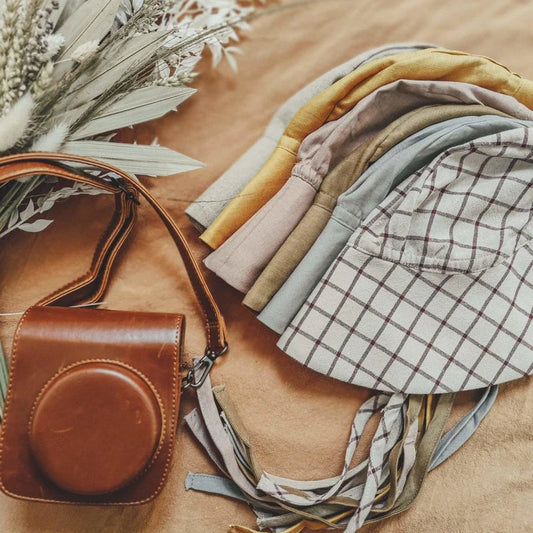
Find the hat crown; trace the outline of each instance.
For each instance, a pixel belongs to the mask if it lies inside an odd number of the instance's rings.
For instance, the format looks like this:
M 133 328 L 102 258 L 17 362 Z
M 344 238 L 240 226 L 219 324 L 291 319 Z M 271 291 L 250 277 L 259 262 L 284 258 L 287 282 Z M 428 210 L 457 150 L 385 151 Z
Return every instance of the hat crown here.
M 489 268 L 505 260 L 519 248 L 533 238 L 533 128 L 522 127 L 484 137 L 446 151 L 414 174 L 394 191 L 389 198 L 372 212 L 352 241 L 352 245 L 370 254 L 414 268 L 442 272 L 473 272 Z

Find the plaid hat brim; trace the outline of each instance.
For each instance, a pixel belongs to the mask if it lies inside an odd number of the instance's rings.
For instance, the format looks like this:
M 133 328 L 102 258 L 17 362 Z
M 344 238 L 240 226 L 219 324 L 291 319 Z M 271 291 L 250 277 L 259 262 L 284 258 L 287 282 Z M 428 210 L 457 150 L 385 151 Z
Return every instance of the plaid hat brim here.
M 367 254 L 349 245 L 343 250 L 281 338 L 279 344 L 285 352 L 303 364 L 317 371 L 340 380 L 382 391 L 429 394 L 475 389 L 516 379 L 533 372 L 533 338 L 532 317 L 533 287 L 528 278 L 533 267 L 533 248 L 529 242 L 521 247 L 509 260 L 477 273 L 445 273 L 417 270 Z

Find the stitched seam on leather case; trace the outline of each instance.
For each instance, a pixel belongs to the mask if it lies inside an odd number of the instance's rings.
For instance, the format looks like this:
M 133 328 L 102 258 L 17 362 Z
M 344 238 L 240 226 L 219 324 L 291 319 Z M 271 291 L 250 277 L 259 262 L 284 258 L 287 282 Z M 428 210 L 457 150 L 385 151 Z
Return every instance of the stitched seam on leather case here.
M 173 351 L 173 379 L 172 410 L 171 427 L 169 445 L 166 461 L 159 485 L 149 496 L 141 500 L 122 502 L 116 502 L 66 501 L 60 500 L 39 498 L 19 495 L 8 490 L 4 485 L 2 476 L 3 472 L 3 436 L 7 426 L 7 417 L 13 386 L 13 379 L 15 372 L 16 351 L 23 323 L 32 308 L 29 308 L 22 317 L 16 332 L 11 359 L 11 368 L 10 377 L 3 419 L 0 446 L 0 485 L 5 493 L 18 499 L 28 501 L 74 505 L 117 506 L 128 506 L 146 503 L 154 499 L 160 492 L 168 474 L 172 452 L 174 448 L 176 430 L 175 426 L 176 412 L 176 387 L 178 355 L 178 336 L 181 331 L 181 325 L 184 318 L 180 315 L 178 318 L 175 329 L 175 339 Z
M 165 466 L 161 476 L 161 479 L 159 484 L 152 494 L 146 498 L 133 503 L 141 504 L 149 501 L 156 497 L 160 492 L 167 478 L 175 442 L 176 436 L 176 402 L 177 382 L 178 358 L 178 348 L 179 344 L 178 340 L 181 335 L 182 328 L 183 316 L 179 315 L 175 327 L 175 340 L 173 350 L 173 354 L 172 403 L 171 418 L 170 433 L 169 448 L 165 462 Z
M 169 451 L 167 455 L 164 469 L 161 478 L 160 483 L 151 496 L 153 498 L 161 491 L 162 487 L 166 480 L 170 466 L 170 463 L 176 438 L 176 421 L 177 413 L 176 404 L 177 380 L 179 364 L 178 358 L 179 338 L 181 335 L 183 317 L 179 315 L 175 330 L 175 340 L 173 350 L 173 376 L 172 381 L 173 385 L 172 390 L 172 405 L 170 433 Z
M 16 367 L 17 351 L 22 328 L 25 321 L 32 308 L 28 308 L 25 312 L 20 321 L 15 334 L 11 356 L 9 374 L 8 390 L 2 419 L 2 427 L 0 443 L 0 485 L 6 493 L 15 496 L 11 492 L 7 490 L 3 482 L 3 471 L 4 437 L 7 427 L 9 416 L 9 408 L 13 392 L 13 386 Z
M 210 346 L 211 346 L 211 329 L 210 322 L 207 316 L 208 315 L 205 315 L 205 319 L 207 335 L 207 345 Z
M 143 373 L 134 367 L 126 363 L 111 359 L 98 358 L 94 359 L 85 359 L 74 363 L 57 371 L 43 386 L 37 395 L 31 409 L 28 424 L 28 432 L 30 434 L 35 410 L 43 394 L 48 388 L 51 383 L 58 377 L 71 369 L 81 366 L 85 364 L 99 362 L 108 364 L 112 364 L 126 368 L 142 378 L 149 386 L 155 396 L 161 412 L 161 433 L 158 445 L 150 461 L 142 471 L 132 480 L 123 484 L 115 489 L 117 491 L 127 486 L 132 484 L 150 468 L 159 455 L 165 441 L 164 432 L 166 425 L 166 413 L 159 393 L 149 378 Z

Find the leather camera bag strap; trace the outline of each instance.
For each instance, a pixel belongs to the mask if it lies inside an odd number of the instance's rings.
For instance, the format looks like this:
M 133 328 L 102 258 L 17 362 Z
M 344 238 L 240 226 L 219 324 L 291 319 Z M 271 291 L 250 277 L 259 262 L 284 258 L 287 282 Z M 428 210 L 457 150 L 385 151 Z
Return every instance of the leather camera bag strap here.
M 115 195 L 115 209 L 111 220 L 98 242 L 89 270 L 83 275 L 55 291 L 41 300 L 36 304 L 43 306 L 47 305 L 62 306 L 84 305 L 93 304 L 99 302 L 104 294 L 109 282 L 110 272 L 116 258 L 132 229 L 137 218 L 136 199 L 131 195 L 124 192 Z
M 13 180 L 36 175 L 47 175 L 81 183 L 88 184 L 116 195 L 114 215 L 108 228 L 100 240 L 89 272 L 40 301 L 38 305 L 56 305 L 67 306 L 76 303 L 94 303 L 102 296 L 108 283 L 111 268 L 120 248 L 133 227 L 136 212 L 135 207 L 139 194 L 150 204 L 167 228 L 180 253 L 195 294 L 204 314 L 207 344 L 204 356 L 200 359 L 184 379 L 183 388 L 199 386 L 208 374 L 216 358 L 226 352 L 228 347 L 226 330 L 224 320 L 185 238 L 181 231 L 168 213 L 141 183 L 123 171 L 109 164 L 81 156 L 56 153 L 35 152 L 7 156 L 0 159 L 0 184 Z M 80 169 L 65 165 L 68 163 L 79 164 L 86 168 L 92 168 L 116 175 L 109 179 L 92 176 Z M 194 379 L 195 372 L 198 377 Z

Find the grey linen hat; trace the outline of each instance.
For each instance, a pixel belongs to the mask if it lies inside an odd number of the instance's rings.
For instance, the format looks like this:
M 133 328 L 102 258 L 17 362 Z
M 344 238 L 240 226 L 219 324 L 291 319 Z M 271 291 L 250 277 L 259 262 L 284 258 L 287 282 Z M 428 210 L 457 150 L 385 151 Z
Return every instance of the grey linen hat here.
M 291 356 L 307 366 L 337 379 L 378 390 L 422 394 L 450 392 L 480 388 L 530 375 L 533 368 L 533 127 L 520 127 L 450 148 L 398 186 L 366 219 L 331 265 L 277 344 Z

